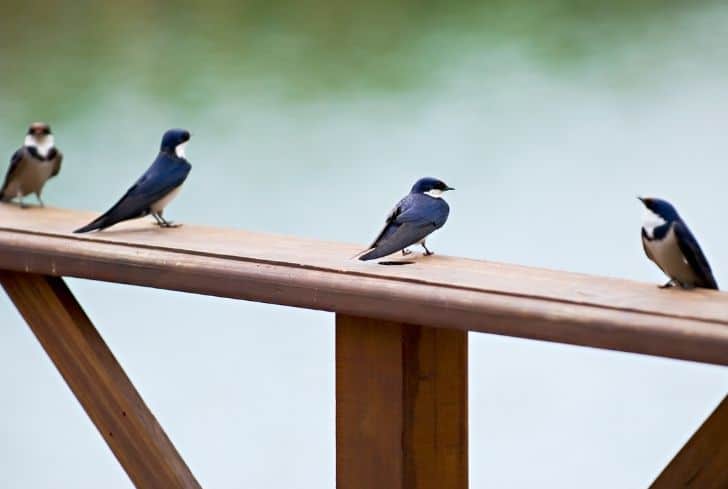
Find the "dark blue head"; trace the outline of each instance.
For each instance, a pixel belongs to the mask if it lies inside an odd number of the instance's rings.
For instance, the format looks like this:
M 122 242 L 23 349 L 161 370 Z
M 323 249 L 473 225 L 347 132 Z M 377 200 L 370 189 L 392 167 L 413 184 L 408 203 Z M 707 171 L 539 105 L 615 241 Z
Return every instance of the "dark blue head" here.
M 450 187 L 442 181 L 438 179 L 430 177 L 426 177 L 418 180 L 413 186 L 410 193 L 417 193 L 426 194 L 435 197 L 440 197 L 445 191 L 456 190 Z
M 642 230 L 643 237 L 649 240 L 656 239 L 663 239 L 669 230 L 672 223 L 681 219 L 673 206 L 668 202 L 664 200 L 655 198 L 647 198 L 637 197 L 645 205 L 645 211 L 643 217 Z
M 658 198 L 646 198 L 638 197 L 638 198 L 650 212 L 668 223 L 680 219 L 679 215 L 673 205 L 666 201 Z
M 182 129 L 170 129 L 165 132 L 162 138 L 160 151 L 175 155 L 181 158 L 184 158 L 184 147 L 191 137 L 189 131 Z

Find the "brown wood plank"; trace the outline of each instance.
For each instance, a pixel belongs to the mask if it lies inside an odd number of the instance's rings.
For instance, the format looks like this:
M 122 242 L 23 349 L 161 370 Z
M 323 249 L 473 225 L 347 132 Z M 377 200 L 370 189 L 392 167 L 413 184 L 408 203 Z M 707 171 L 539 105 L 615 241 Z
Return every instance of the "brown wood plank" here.
M 15 205 L 0 205 L 0 268 L 52 275 L 64 275 L 317 309 L 398 322 L 443 328 L 463 329 L 728 365 L 728 294 L 711 291 L 661 290 L 651 284 L 436 255 L 428 258 L 416 257 L 413 265 L 388 267 L 350 260 L 359 247 L 353 245 L 187 225 L 177 229 L 160 230 L 145 220 L 132 221 L 101 233 L 79 236 L 68 232 L 89 219 L 92 214 L 54 209 L 19 210 Z
M 467 332 L 432 328 L 339 315 L 336 320 L 336 417 L 337 489 L 399 488 L 404 489 L 466 489 L 468 485 Z
M 201 488 L 194 477 L 136 390 L 111 352 L 62 279 L 31 274 L 0 271 L 0 281 L 8 294 L 132 481 L 137 488 L 168 489 L 183 488 L 188 489 Z
M 663 471 L 651 486 L 651 489 L 678 489 L 682 488 L 701 489 L 723 489 L 728 488 L 728 395 L 720 404 Z

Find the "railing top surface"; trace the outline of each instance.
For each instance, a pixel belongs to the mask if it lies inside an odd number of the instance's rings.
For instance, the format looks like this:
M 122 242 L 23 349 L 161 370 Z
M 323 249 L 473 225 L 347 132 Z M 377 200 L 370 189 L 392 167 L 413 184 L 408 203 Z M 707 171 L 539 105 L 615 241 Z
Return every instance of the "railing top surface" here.
M 426 257 L 416 254 L 412 265 L 384 266 L 351 259 L 361 246 L 235 230 L 186 225 L 175 229 L 159 229 L 146 220 L 131 221 L 99 233 L 75 235 L 70 231 L 87 222 L 94 214 L 50 208 L 22 210 L 13 205 L 0 205 L 0 268 L 148 286 L 338 312 L 426 325 L 486 332 L 724 364 L 728 364 L 728 294 L 704 290 L 660 290 L 653 284 L 438 255 Z

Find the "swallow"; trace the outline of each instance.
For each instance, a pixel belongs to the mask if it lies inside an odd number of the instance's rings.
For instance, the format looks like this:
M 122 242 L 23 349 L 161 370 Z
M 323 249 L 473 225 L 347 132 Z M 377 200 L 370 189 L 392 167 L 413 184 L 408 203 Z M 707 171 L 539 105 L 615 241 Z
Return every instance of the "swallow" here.
M 54 137 L 48 124 L 38 122 L 30 125 L 23 146 L 12 155 L 9 168 L 6 174 L 5 180 L 0 191 L 0 201 L 8 202 L 15 198 L 19 199 L 20 207 L 26 207 L 22 199 L 29 194 L 35 194 L 40 206 L 45 207 L 41 195 L 45 183 L 52 177 L 56 176 L 60 171 L 63 156 L 54 145 Z
M 170 129 L 164 133 L 161 143 L 160 152 L 149 168 L 111 209 L 87 225 L 74 231 L 76 233 L 84 233 L 96 230 L 102 230 L 123 221 L 143 217 L 150 214 L 154 217 L 159 227 L 176 227 L 162 216 L 166 206 L 177 196 L 191 169 L 191 165 L 185 158 L 185 147 L 190 138 L 190 133 L 182 129 Z
M 688 227 L 671 204 L 663 199 L 637 197 L 643 203 L 645 210 L 641 233 L 644 250 L 648 258 L 654 262 L 670 279 L 662 288 L 677 286 L 684 288 L 692 288 L 697 287 L 717 290 L 718 286 L 714 277 L 710 266 L 696 239 Z
M 402 198 L 388 216 L 384 227 L 373 242 L 357 259 L 364 261 L 376 259 L 400 251 L 405 255 L 411 253 L 407 248 L 412 245 L 419 244 L 425 249 L 425 257 L 434 254 L 427 247 L 425 243 L 426 237 L 444 225 L 448 218 L 449 212 L 449 205 L 442 197 L 445 192 L 455 189 L 450 187 L 440 180 L 433 178 L 427 177 L 419 180 L 414 184 L 409 194 Z

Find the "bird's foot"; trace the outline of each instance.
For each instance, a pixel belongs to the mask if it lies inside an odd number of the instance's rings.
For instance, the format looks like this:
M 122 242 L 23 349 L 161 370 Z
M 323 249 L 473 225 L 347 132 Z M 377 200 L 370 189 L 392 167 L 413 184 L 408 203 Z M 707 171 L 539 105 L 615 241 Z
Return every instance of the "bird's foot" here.
M 169 221 L 164 221 L 157 224 L 161 228 L 178 228 L 182 226 L 182 224 L 176 223 Z
M 412 251 L 406 248 L 402 250 L 402 255 L 405 256 L 409 255 L 413 252 Z
M 434 252 L 430 251 L 426 246 L 424 242 L 420 245 L 425 249 L 424 256 L 430 256 L 434 254 Z

